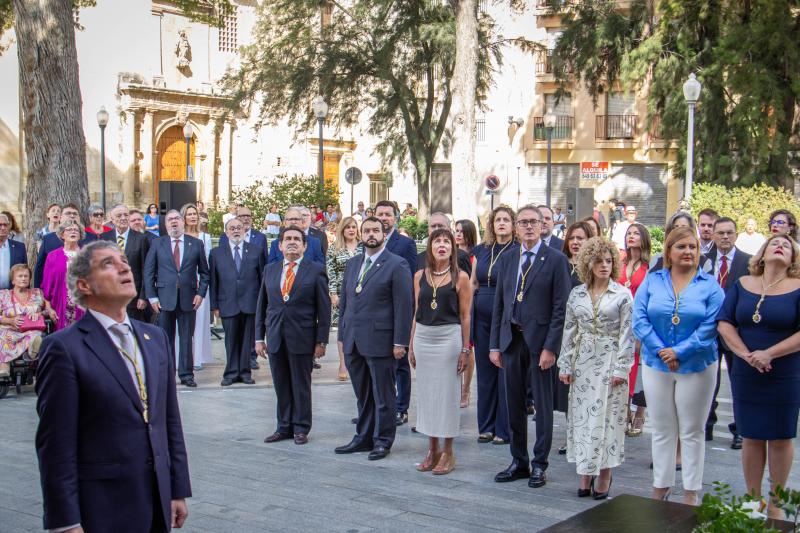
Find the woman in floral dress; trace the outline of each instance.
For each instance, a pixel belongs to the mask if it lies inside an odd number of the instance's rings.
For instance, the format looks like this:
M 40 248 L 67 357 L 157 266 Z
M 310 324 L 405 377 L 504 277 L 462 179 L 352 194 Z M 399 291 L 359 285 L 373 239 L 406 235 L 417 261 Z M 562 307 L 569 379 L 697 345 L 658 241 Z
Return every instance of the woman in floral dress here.
M 326 260 L 327 273 L 329 282 L 329 288 L 332 305 L 332 325 L 338 325 L 338 309 L 339 293 L 347 261 L 360 253 L 360 236 L 356 220 L 352 217 L 345 217 L 337 227 L 335 240 L 332 245 L 328 248 Z M 337 342 L 339 354 L 339 362 L 338 379 L 345 382 L 348 377 L 347 370 L 345 365 L 343 347 L 341 342 Z

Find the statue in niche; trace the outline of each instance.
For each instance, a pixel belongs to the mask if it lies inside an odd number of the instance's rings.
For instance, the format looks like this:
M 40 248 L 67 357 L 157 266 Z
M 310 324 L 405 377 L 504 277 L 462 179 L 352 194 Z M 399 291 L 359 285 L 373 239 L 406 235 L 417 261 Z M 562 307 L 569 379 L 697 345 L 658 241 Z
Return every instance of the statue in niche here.
M 181 30 L 179 33 L 179 39 L 174 52 L 177 58 L 177 68 L 182 71 L 189 69 L 192 58 L 191 46 L 190 44 L 185 30 Z

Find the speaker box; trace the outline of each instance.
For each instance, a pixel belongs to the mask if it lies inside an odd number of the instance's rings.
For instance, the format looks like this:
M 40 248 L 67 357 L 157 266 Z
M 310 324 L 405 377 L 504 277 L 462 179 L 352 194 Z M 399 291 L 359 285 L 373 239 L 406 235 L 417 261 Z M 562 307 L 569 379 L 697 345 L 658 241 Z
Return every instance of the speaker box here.
M 593 215 L 594 199 L 594 188 L 568 188 L 566 192 L 567 208 L 567 224 L 568 226 L 577 221 Z
M 197 182 L 193 181 L 159 181 L 159 200 L 158 204 L 159 216 L 159 228 L 161 236 L 166 234 L 165 225 L 165 217 L 168 211 L 173 210 L 180 210 L 185 204 L 197 202 Z

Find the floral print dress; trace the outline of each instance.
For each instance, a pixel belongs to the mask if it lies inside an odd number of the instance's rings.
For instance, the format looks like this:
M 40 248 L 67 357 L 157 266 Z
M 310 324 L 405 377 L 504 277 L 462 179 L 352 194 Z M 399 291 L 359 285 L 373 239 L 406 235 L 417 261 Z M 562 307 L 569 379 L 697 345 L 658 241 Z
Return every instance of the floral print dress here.
M 326 267 L 329 284 L 329 290 L 330 294 L 339 294 L 347 261 L 361 252 L 359 244 L 352 252 L 346 247 L 337 250 L 335 246 L 329 246 L 326 259 Z M 338 325 L 338 307 L 332 307 L 332 325 Z
M 42 335 L 41 331 L 33 331 L 21 332 L 3 324 L 0 328 L 0 363 L 7 363 L 18 358 L 26 352 L 34 339 Z M 44 309 L 44 299 L 41 289 L 28 289 L 28 299 L 24 304 L 12 297 L 12 290 L 0 290 L 0 313 L 4 319 L 21 315 L 40 314 Z

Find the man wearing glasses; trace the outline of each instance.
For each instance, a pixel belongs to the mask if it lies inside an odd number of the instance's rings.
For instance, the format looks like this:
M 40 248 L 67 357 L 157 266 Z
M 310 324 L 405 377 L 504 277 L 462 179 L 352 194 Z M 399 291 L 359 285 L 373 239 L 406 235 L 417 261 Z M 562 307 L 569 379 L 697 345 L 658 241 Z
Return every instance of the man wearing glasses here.
M 58 236 L 57 232 L 53 232 L 45 235 L 40 246 L 34 273 L 34 287 L 39 288 L 43 278 L 44 268 L 45 261 L 48 253 L 63 246 L 63 242 Z M 78 207 L 73 203 L 68 203 L 62 208 L 61 219 L 62 222 L 69 219 L 81 224 Z M 98 236 L 90 232 L 86 232 L 84 237 L 79 243 L 79 247 L 99 239 Z
M 520 208 L 516 225 L 516 235 L 520 243 L 519 254 L 504 255 L 497 264 L 497 281 L 490 337 L 490 360 L 497 366 L 505 369 L 509 423 L 511 432 L 511 452 L 513 459 L 509 467 L 495 476 L 495 482 L 508 482 L 529 477 L 528 486 L 536 488 L 546 485 L 546 471 L 552 442 L 554 365 L 561 346 L 566 306 L 571 286 L 568 262 L 565 256 L 554 248 L 544 245 L 541 239 L 542 213 L 537 207 L 530 205 Z M 526 378 L 531 376 L 536 408 L 536 437 L 533 460 L 529 463 L 527 444 Z M 528 372 L 532 364 L 535 371 Z
M 313 261 L 325 265 L 325 257 L 323 253 L 320 241 L 312 235 L 307 234 L 307 247 L 302 259 Z M 284 219 L 284 227 L 296 226 L 301 228 L 304 232 L 308 230 L 303 212 L 304 208 L 295 206 L 288 209 Z M 279 248 L 278 243 L 279 239 L 272 240 L 268 256 L 267 265 L 277 261 L 283 261 L 283 255 Z
M 250 209 L 245 206 L 238 207 L 237 219 L 241 221 L 244 229 L 244 234 L 243 241 L 252 246 L 262 248 L 265 261 L 266 261 L 268 249 L 266 236 L 262 233 L 252 227 L 252 213 Z M 219 246 L 228 245 L 228 238 L 226 232 L 220 235 Z

